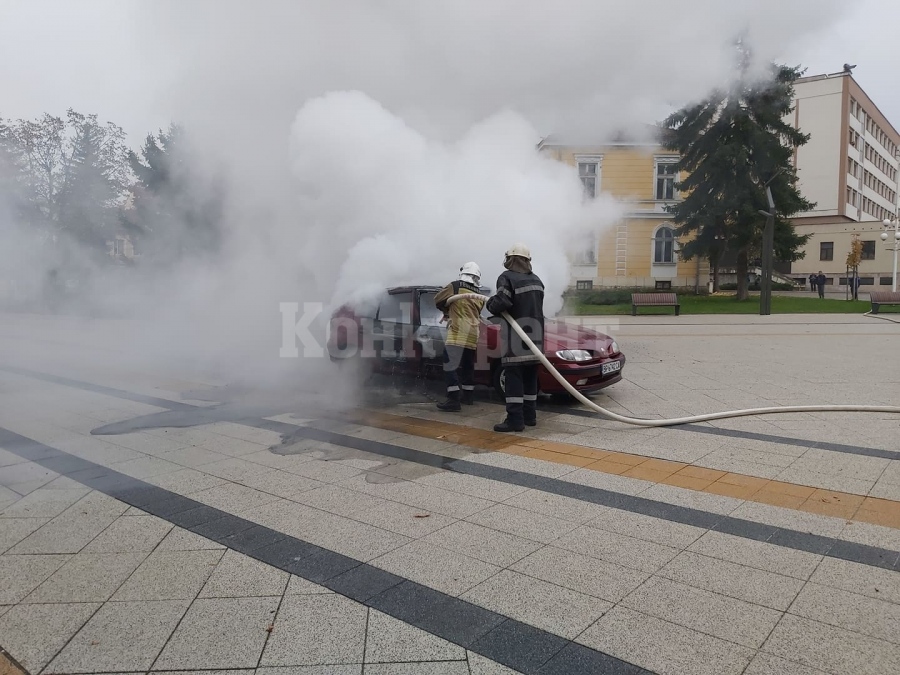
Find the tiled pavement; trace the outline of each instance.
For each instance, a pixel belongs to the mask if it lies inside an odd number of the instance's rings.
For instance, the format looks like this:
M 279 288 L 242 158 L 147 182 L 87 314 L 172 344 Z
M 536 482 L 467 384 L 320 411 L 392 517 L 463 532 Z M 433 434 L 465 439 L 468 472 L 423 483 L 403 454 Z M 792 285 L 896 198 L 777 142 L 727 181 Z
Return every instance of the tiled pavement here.
M 178 395 L 183 388 L 160 375 L 25 357 L 0 333 L 1 354 L 0 376 L 0 645 L 30 673 L 253 672 L 271 674 L 613 673 L 850 675 L 900 672 L 900 418 L 838 414 L 744 418 L 691 428 L 629 429 L 588 416 L 569 406 L 546 406 L 539 427 L 511 440 L 488 431 L 501 409 L 486 399 L 459 417 L 433 412 L 429 402 L 383 394 L 379 413 L 323 411 L 300 396 L 249 412 Z M 801 402 L 900 402 L 900 375 L 882 360 L 897 341 L 897 325 L 850 316 L 812 324 L 780 317 L 719 323 L 654 318 L 623 322 L 615 331 L 628 356 L 625 380 L 596 399 L 620 412 L 642 416 L 691 414 L 737 406 Z

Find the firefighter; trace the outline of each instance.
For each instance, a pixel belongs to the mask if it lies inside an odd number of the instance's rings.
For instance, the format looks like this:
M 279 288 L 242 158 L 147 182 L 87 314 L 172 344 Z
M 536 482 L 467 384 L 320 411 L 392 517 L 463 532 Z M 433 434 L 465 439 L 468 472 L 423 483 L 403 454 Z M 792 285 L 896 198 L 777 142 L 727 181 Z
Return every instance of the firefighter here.
M 461 411 L 461 404 L 474 405 L 474 377 L 476 352 L 481 320 L 481 310 L 486 297 L 480 293 L 480 267 L 474 262 L 467 262 L 460 269 L 458 280 L 452 282 L 442 289 L 435 297 L 435 306 L 443 313 L 448 326 L 444 350 L 444 370 L 447 388 L 447 400 L 436 405 L 439 410 L 450 412 Z M 472 300 L 462 299 L 449 304 L 445 301 L 453 295 L 473 294 Z
M 543 309 L 544 287 L 542 280 L 532 272 L 530 249 L 520 242 L 511 247 L 505 254 L 504 266 L 506 270 L 498 277 L 496 293 L 487 301 L 487 308 L 494 316 L 506 312 L 518 323 L 539 349 L 543 350 L 544 318 Z M 539 360 L 513 330 L 508 322 L 502 321 L 501 326 L 501 361 L 505 379 L 506 420 L 494 426 L 494 431 L 503 432 L 523 431 L 525 425 L 535 426 Z

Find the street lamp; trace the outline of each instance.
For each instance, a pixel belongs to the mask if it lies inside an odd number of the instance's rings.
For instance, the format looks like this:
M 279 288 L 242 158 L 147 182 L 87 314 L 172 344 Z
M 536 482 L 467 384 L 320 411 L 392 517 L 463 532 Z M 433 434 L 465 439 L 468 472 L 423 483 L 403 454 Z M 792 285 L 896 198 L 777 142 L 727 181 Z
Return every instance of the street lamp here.
M 880 236 L 883 242 L 887 242 L 889 236 L 889 232 L 892 228 L 894 232 L 893 257 L 892 291 L 897 292 L 898 260 L 898 251 L 900 251 L 900 215 L 892 219 L 885 219 L 883 223 L 885 230 Z
M 774 263 L 774 236 L 775 206 L 770 185 L 781 174 L 785 171 L 787 167 L 780 167 L 776 172 L 764 185 L 769 211 L 759 210 L 760 214 L 766 216 L 766 224 L 763 232 L 761 261 L 762 273 L 760 281 L 760 315 L 771 315 L 772 278 Z

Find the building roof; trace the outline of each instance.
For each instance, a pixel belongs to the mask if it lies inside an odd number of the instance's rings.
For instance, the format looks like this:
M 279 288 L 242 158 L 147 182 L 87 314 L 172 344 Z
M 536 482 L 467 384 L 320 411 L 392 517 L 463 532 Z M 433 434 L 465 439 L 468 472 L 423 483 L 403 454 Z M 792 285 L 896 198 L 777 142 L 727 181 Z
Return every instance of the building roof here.
M 545 147 L 599 147 L 615 145 L 642 146 L 660 146 L 663 129 L 657 124 L 641 124 L 626 130 L 620 130 L 612 134 L 600 137 L 591 137 L 571 135 L 563 133 L 553 133 L 543 138 L 538 144 L 539 149 Z
M 844 77 L 852 77 L 852 73 L 845 70 L 834 73 L 830 73 L 801 77 L 795 80 L 795 84 L 800 83 L 830 79 Z

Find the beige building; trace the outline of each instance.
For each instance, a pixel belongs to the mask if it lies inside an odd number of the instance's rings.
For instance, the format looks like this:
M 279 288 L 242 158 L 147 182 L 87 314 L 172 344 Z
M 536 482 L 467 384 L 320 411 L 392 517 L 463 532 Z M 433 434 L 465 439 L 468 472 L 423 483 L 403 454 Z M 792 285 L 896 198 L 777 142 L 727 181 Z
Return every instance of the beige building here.
M 673 185 L 679 180 L 673 169 L 678 157 L 651 141 L 643 142 L 627 139 L 598 143 L 578 143 L 550 136 L 539 143 L 539 150 L 572 166 L 581 179 L 588 199 L 605 192 L 628 206 L 626 216 L 613 226 L 599 227 L 573 255 L 572 285 L 580 288 L 603 287 L 691 288 L 706 287 L 710 268 L 706 261 L 697 259 L 686 261 L 679 257 L 680 242 L 675 234 L 672 218 L 664 208 L 680 198 Z
M 893 216 L 897 204 L 900 134 L 888 121 L 847 71 L 834 74 L 800 78 L 795 84 L 795 100 L 790 119 L 794 126 L 810 136 L 809 142 L 796 150 L 795 159 L 802 195 L 817 204 L 812 211 L 797 215 L 797 222 L 819 217 L 824 223 L 837 218 L 855 221 L 880 220 Z
M 881 240 L 882 221 L 897 214 L 900 189 L 900 134 L 884 116 L 847 70 L 837 73 L 800 78 L 795 84 L 795 106 L 789 118 L 794 126 L 810 136 L 809 142 L 796 150 L 794 160 L 797 168 L 801 193 L 816 204 L 813 210 L 798 215 L 793 221 L 798 233 L 812 235 L 805 249 L 805 257 L 791 266 L 791 276 L 799 281 L 822 269 L 832 287 L 846 285 L 846 260 L 854 235 L 859 235 L 864 249 L 860 272 L 863 287 L 890 286 L 893 254 Z
M 863 243 L 863 260 L 859 268 L 863 286 L 890 286 L 893 254 L 880 239 L 883 219 L 895 217 L 900 189 L 900 135 L 849 73 L 844 72 L 800 78 L 795 84 L 795 104 L 787 120 L 811 138 L 794 153 L 801 193 L 816 206 L 792 219 L 798 233 L 812 235 L 804 249 L 805 257 L 790 265 L 790 276 L 803 284 L 809 274 L 823 270 L 832 288 L 846 285 L 846 258 L 855 234 Z M 539 150 L 571 165 L 581 178 L 588 196 L 606 193 L 628 205 L 627 215 L 613 227 L 600 228 L 574 255 L 571 284 L 582 287 L 706 287 L 710 265 L 704 260 L 685 261 L 678 256 L 680 245 L 665 206 L 681 199 L 673 185 L 680 178 L 671 170 L 678 158 L 651 140 L 620 139 L 610 142 L 585 143 L 551 136 L 539 143 Z
M 847 260 L 854 238 L 858 237 L 862 245 L 862 257 L 858 269 L 861 290 L 891 290 L 893 258 L 893 230 L 889 231 L 890 237 L 886 243 L 880 237 L 885 228 L 881 221 L 855 222 L 846 221 L 814 224 L 794 224 L 798 234 L 812 236 L 805 247 L 806 257 L 794 265 L 792 275 L 799 283 L 805 281 L 809 274 L 822 271 L 826 277 L 826 286 L 834 291 L 847 287 Z M 807 270 L 801 278 L 798 269 Z

